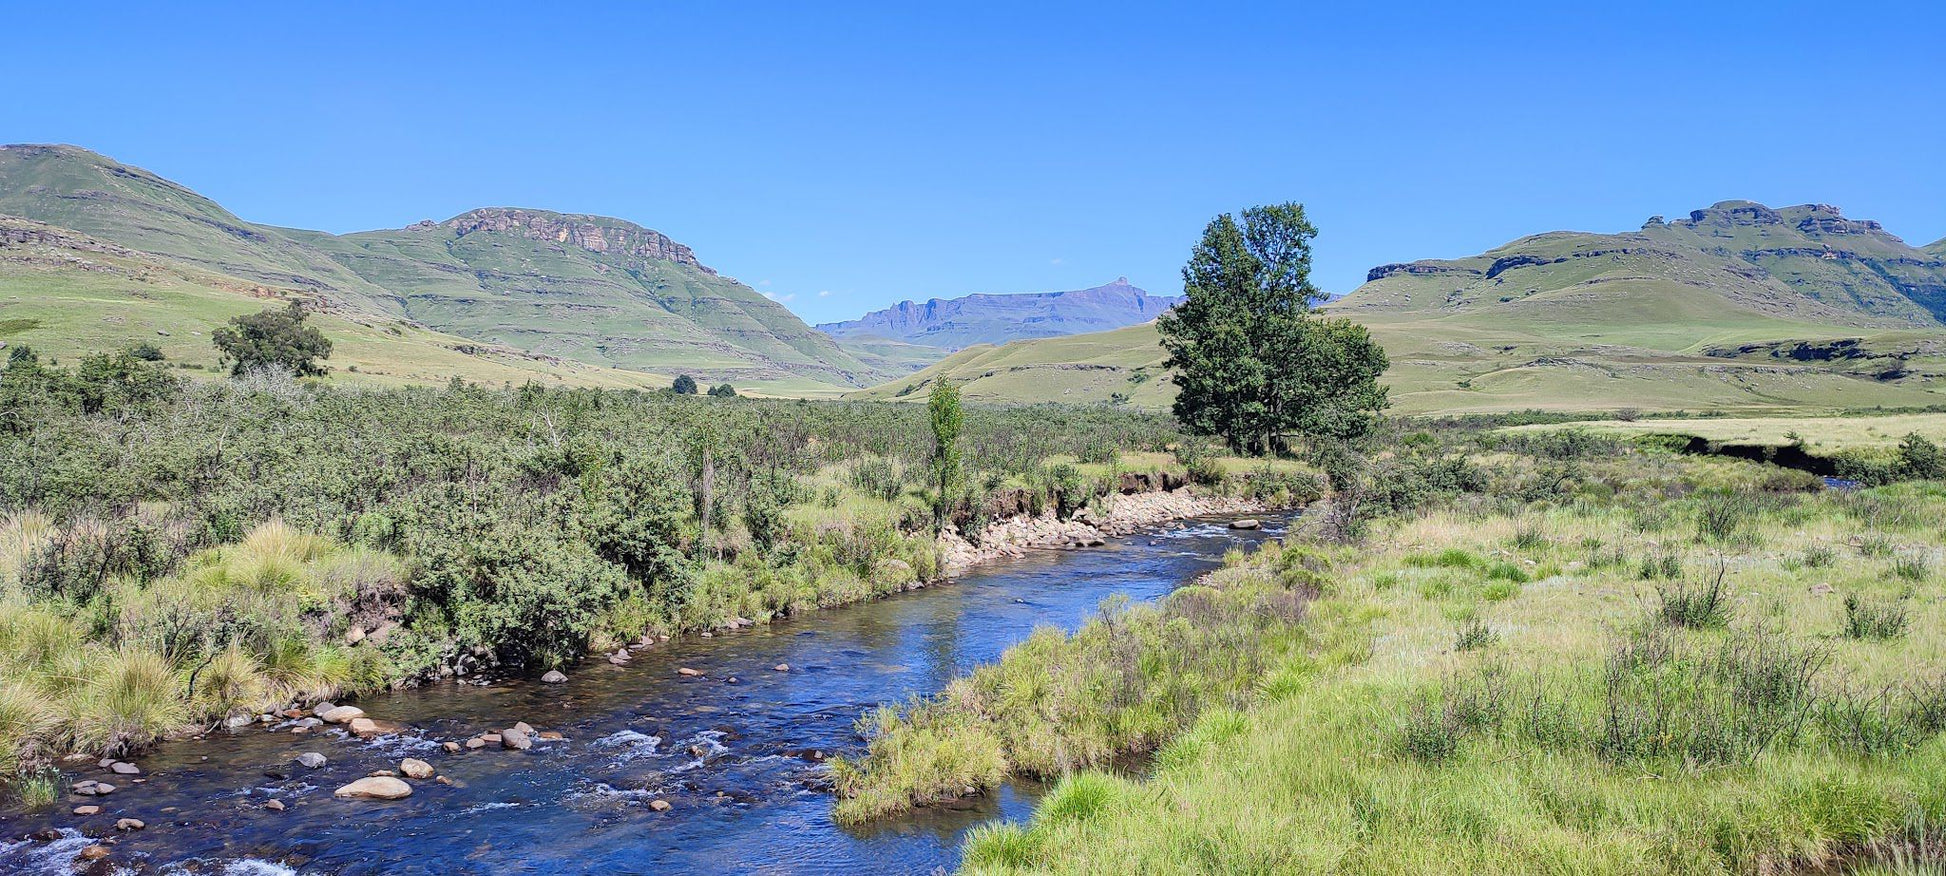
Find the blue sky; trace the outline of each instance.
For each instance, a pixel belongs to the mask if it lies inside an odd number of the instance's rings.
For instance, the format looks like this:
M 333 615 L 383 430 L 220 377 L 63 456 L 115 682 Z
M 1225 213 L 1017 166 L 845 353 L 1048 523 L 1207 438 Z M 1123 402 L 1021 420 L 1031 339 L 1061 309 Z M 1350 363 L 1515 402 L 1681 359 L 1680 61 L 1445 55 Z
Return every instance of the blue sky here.
M 1155 292 L 1179 290 L 1179 266 L 1209 217 L 1255 203 L 1302 200 L 1318 226 L 1315 279 L 1327 290 L 1349 291 L 1376 263 L 1475 253 L 1523 234 L 1560 228 L 1615 231 L 1726 199 L 1835 203 L 1918 244 L 1946 236 L 1946 20 L 1940 4 L 1690 3 L 1615 4 L 1010 4 L 662 4 L 266 5 L 157 10 L 111 4 L 12 4 L 0 42 L 0 141 L 81 144 L 187 184 L 253 221 L 345 232 L 443 218 L 480 205 L 517 205 L 624 216 L 694 246 L 703 261 L 780 299 L 812 322 L 847 317 L 906 298 L 1083 287 L 1124 275 Z

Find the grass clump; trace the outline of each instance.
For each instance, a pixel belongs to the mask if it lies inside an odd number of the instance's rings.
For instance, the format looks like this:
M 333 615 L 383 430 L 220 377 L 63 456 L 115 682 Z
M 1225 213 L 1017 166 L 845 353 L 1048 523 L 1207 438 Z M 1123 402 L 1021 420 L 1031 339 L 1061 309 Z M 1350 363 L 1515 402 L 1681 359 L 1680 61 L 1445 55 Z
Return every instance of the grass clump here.
M 1885 641 L 1897 638 L 1904 634 L 1909 622 L 1909 616 L 1904 600 L 1868 600 L 1856 594 L 1847 594 L 1843 604 L 1845 614 L 1842 635 L 1848 639 Z
M 1704 581 L 1695 583 L 1683 582 L 1670 587 L 1658 587 L 1657 592 L 1658 602 L 1657 617 L 1666 624 L 1691 629 L 1721 629 L 1729 624 L 1731 613 L 1728 595 L 1724 585 L 1726 570 L 1720 563 L 1713 576 Z
M 1466 652 L 1484 649 L 1490 647 L 1499 641 L 1499 634 L 1495 631 L 1483 620 L 1476 618 L 1459 627 L 1455 637 L 1454 650 L 1460 652 Z

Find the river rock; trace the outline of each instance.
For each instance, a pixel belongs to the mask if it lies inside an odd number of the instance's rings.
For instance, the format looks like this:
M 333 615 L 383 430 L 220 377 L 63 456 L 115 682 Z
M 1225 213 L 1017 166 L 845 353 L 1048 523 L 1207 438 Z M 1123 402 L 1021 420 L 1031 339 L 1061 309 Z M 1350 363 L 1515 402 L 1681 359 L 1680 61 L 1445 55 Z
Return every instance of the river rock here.
M 665 812 L 670 810 L 673 806 L 668 801 L 661 799 L 656 799 L 651 801 L 649 805 L 652 810 L 659 812 Z
M 97 805 L 82 805 L 76 807 L 72 810 L 72 814 L 79 816 L 90 816 L 98 814 L 101 810 L 101 807 Z
M 1229 528 L 1240 530 L 1252 530 L 1259 529 L 1261 525 L 1259 519 L 1249 518 L 1242 518 L 1233 521 L 1229 524 Z
M 266 810 L 278 812 L 285 811 L 287 807 L 281 800 L 275 799 L 271 799 L 264 803 L 262 808 Z
M 360 716 L 351 719 L 347 727 L 351 733 L 362 738 L 379 733 L 379 725 L 370 718 Z
M 448 753 L 457 753 L 462 751 L 462 745 L 457 742 L 448 740 L 442 743 L 442 750 Z
M 360 708 L 353 706 L 340 706 L 318 715 L 326 722 L 336 724 L 345 724 L 366 715 Z
M 321 717 L 336 708 L 336 705 L 328 701 L 324 701 L 316 704 L 313 708 L 311 713 L 316 716 Z
M 394 777 L 366 777 L 354 781 L 335 790 L 334 796 L 347 798 L 385 800 L 401 799 L 411 795 L 412 789 L 406 782 Z
M 224 726 L 229 729 L 239 729 L 252 723 L 253 719 L 247 716 L 232 716 L 224 720 Z
M 774 671 L 782 673 L 790 671 L 790 666 L 786 663 L 780 663 L 773 667 Z
M 111 851 L 107 846 L 96 844 L 82 849 L 78 855 L 78 860 L 87 861 L 95 861 L 107 858 Z
M 530 725 L 523 721 L 521 722 L 516 722 L 513 726 L 514 729 L 531 736 L 535 733 L 534 728 Z
M 326 757 L 320 753 L 314 752 L 306 752 L 299 755 L 295 758 L 296 762 L 307 768 L 314 769 L 320 768 L 326 765 L 328 761 Z
M 115 826 L 118 831 L 136 831 L 145 829 L 146 825 L 142 820 L 134 818 L 122 818 L 117 821 Z
M 703 675 L 701 671 L 688 667 L 681 667 L 677 670 L 680 675 L 691 677 L 699 677 Z
M 528 734 L 516 727 L 503 730 L 501 734 L 503 748 L 510 750 L 526 750 L 532 747 L 532 741 Z
M 100 784 L 97 780 L 90 779 L 76 782 L 71 784 L 70 788 L 71 792 L 87 796 L 92 796 L 98 793 L 97 789 Z
M 567 681 L 567 676 L 557 670 L 550 670 L 541 677 L 541 682 L 549 684 L 559 684 Z
M 117 774 L 124 775 L 139 775 L 141 772 L 140 768 L 133 764 L 125 762 L 115 762 L 110 767 L 111 771 Z
M 503 738 L 501 734 L 496 732 L 483 733 L 479 738 L 485 743 L 489 745 L 495 745 L 501 743 Z
M 425 761 L 414 758 L 405 758 L 400 765 L 400 772 L 410 778 L 423 780 L 431 778 L 434 774 L 434 768 Z
M 564 739 L 563 734 L 557 731 L 542 731 L 536 734 L 536 739 L 550 741 L 559 741 Z
M 398 770 L 382 768 L 368 772 L 368 777 L 391 777 L 396 778 L 401 774 Z

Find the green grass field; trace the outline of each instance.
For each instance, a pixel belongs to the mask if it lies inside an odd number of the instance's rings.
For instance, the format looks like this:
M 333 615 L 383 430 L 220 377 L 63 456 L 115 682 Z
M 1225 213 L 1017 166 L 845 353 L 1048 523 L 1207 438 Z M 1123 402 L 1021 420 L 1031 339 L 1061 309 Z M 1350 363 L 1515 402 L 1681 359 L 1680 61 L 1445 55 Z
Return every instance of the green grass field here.
M 1543 425 L 1512 427 L 1509 431 L 1552 431 L 1568 427 L 1621 436 L 1671 434 L 1701 437 L 1715 443 L 1783 446 L 1792 443 L 1793 436 L 1813 450 L 1833 451 L 1857 448 L 1891 448 L 1907 435 L 1915 433 L 1946 444 L 1946 413 L 1917 413 L 1876 415 L 1860 414 L 1621 421 L 1617 420 L 1597 420 L 1564 425 Z

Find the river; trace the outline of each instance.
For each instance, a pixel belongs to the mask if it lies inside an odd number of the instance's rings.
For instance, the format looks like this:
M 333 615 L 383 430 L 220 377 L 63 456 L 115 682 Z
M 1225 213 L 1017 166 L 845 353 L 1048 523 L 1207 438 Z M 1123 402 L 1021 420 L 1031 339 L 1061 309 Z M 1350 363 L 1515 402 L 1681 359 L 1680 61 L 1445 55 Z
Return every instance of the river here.
M 0 872 L 69 873 L 75 854 L 127 816 L 142 819 L 147 829 L 119 834 L 110 860 L 121 872 L 400 874 L 509 873 L 925 873 L 954 866 L 965 830 L 996 817 L 1025 817 L 1042 788 L 1022 781 L 956 808 L 933 808 L 858 830 L 833 823 L 826 771 L 815 753 L 858 753 L 855 720 L 871 706 L 931 694 L 1046 623 L 1073 629 L 1112 593 L 1151 600 L 1215 567 L 1227 549 L 1281 533 L 1283 519 L 1271 517 L 1262 531 L 1232 531 L 1215 522 L 1191 522 L 1078 551 L 1046 552 L 982 566 L 951 583 L 707 638 L 689 635 L 640 652 L 627 667 L 588 660 L 557 686 L 522 677 L 477 684 L 447 683 L 359 700 L 369 716 L 407 725 L 406 732 L 362 741 L 333 728 L 305 735 L 255 726 L 167 744 L 139 760 L 146 781 L 135 785 L 92 770 L 63 777 L 114 780 L 121 788 L 105 798 L 63 797 L 49 812 L 0 814 Z M 414 782 L 413 796 L 393 803 L 336 799 L 332 789 L 409 756 L 423 758 L 454 783 Z M 565 736 L 521 752 L 490 749 L 448 755 L 438 745 L 518 722 Z M 322 753 L 330 762 L 312 771 L 291 762 L 304 751 Z M 83 819 L 68 812 L 80 802 L 101 804 L 103 813 Z M 22 838 L 50 829 L 63 833 L 56 841 Z M 280 813 L 262 808 L 272 798 L 289 807 Z

